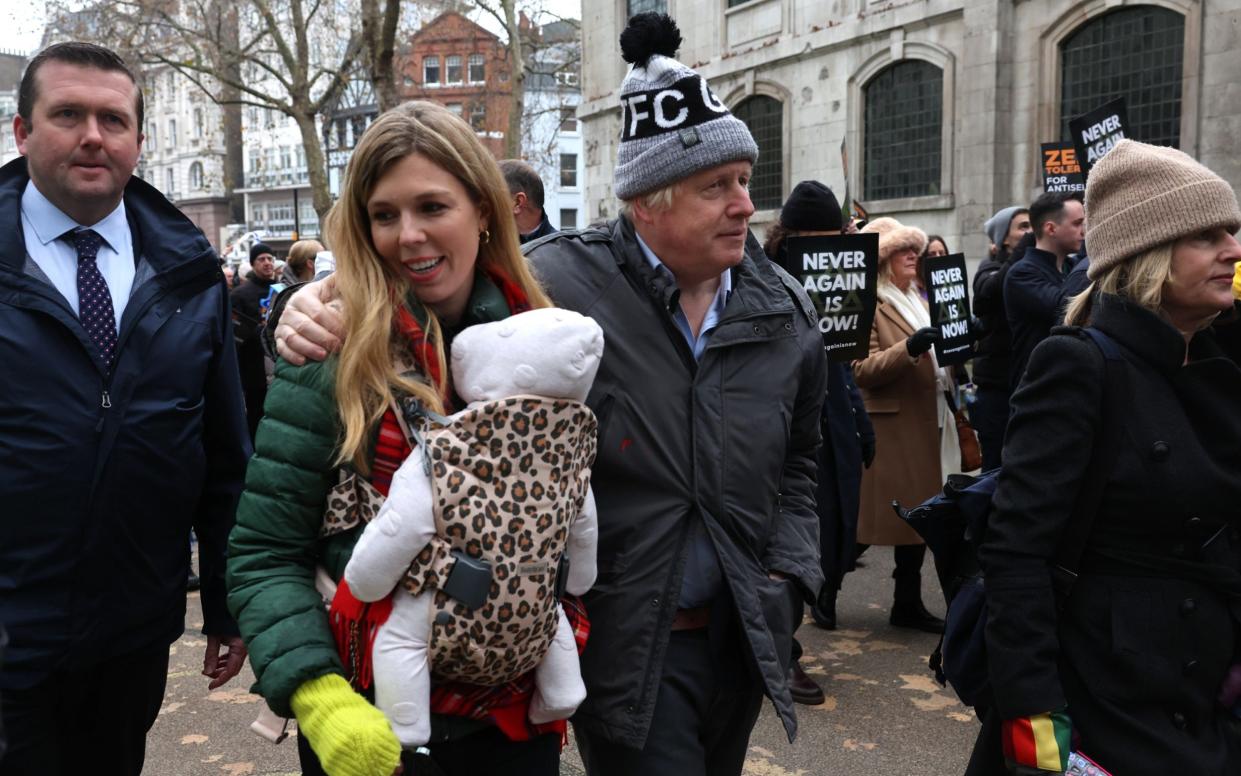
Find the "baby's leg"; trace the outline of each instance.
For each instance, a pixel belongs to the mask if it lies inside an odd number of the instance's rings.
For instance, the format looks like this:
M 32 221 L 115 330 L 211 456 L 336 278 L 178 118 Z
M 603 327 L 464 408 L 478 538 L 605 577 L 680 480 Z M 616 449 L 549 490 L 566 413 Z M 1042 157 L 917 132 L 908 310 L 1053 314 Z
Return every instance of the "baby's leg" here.
M 400 588 L 394 595 L 394 606 L 391 615 L 377 633 L 372 652 L 376 706 L 386 714 L 394 732 L 404 748 L 413 748 L 426 743 L 430 736 L 430 676 L 428 662 L 428 644 L 430 633 L 430 609 L 433 592 L 414 596 Z
M 567 718 L 573 714 L 586 696 L 586 689 L 582 680 L 576 645 L 571 626 L 563 610 L 558 606 L 559 620 L 556 633 L 546 655 L 535 671 L 535 689 L 528 714 L 530 721 L 539 724 Z

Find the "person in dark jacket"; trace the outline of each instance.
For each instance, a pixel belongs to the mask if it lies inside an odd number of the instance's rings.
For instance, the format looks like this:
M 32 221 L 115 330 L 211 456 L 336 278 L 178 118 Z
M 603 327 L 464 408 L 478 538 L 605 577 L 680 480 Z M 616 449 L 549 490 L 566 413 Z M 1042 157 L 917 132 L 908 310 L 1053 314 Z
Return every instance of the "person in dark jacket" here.
M 1233 235 L 1241 225 L 1241 209 L 1229 184 L 1180 151 L 1123 140 L 1092 169 L 1087 186 L 1092 287 L 1070 304 L 1067 323 L 1097 327 L 1117 344 L 1123 357 L 1124 395 L 1105 395 L 1107 365 L 1099 347 L 1085 337 L 1051 336 L 1036 348 L 1017 392 L 992 514 L 979 552 L 987 594 L 986 646 L 999 727 L 983 733 L 1001 738 L 1010 773 L 1063 772 L 1071 745 L 1112 774 L 1151 776 L 1173 773 L 1230 774 L 1241 772 L 1241 733 L 1230 711 L 1238 692 L 1225 681 L 1241 661 L 1241 514 L 1241 369 L 1224 356 L 1204 328 L 1234 304 L 1228 283 L 1241 249 Z M 1084 487 L 1087 465 L 1099 445 L 1106 403 L 1120 402 L 1124 426 L 1119 449 L 1103 451 L 1112 461 L 1074 584 L 1061 606 L 1053 592 L 1051 568 Z
M 836 599 L 844 574 L 853 568 L 856 552 L 856 536 L 862 468 L 872 463 L 875 453 L 875 435 L 860 392 L 853 381 L 850 363 L 829 361 L 827 365 L 827 387 L 820 421 L 821 443 L 816 459 L 819 474 L 816 489 L 816 508 L 819 518 L 821 567 L 825 581 L 811 609 L 815 623 L 828 630 L 836 629 Z M 787 237 L 840 235 L 843 228 L 842 210 L 833 192 L 819 181 L 804 181 L 797 184 L 782 207 L 779 219 L 768 230 L 764 245 L 766 255 L 791 274 L 795 270 L 788 256 Z M 826 699 L 823 690 L 800 666 L 801 644 L 794 639 L 794 661 L 790 671 L 790 690 L 795 701 L 809 705 L 819 705 Z
M 544 186 L 536 171 L 526 162 L 515 159 L 507 159 L 499 162 L 500 168 L 513 198 L 513 214 L 518 226 L 521 244 L 529 242 L 558 232 L 550 223 L 544 208 Z
M 161 194 L 132 174 L 141 149 L 142 97 L 130 71 L 116 54 L 89 43 L 52 45 L 31 60 L 22 79 L 15 133 L 22 157 L 0 168 L 0 210 L 11 225 L 0 232 L 0 502 L 0 615 L 10 639 L 0 679 L 0 704 L 9 745 L 0 774 L 140 773 L 147 735 L 164 696 L 170 645 L 184 632 L 190 529 L 199 539 L 205 657 L 203 670 L 213 690 L 239 672 L 246 653 L 224 600 L 225 547 L 250 450 L 230 327 L 229 304 L 215 252 L 200 231 Z
M 681 38 L 667 15 L 636 15 L 622 36 L 622 51 L 633 65 L 622 88 L 624 106 L 648 100 L 678 82 L 686 104 L 676 120 L 656 123 L 646 108 L 628 115 L 613 186 L 624 205 L 621 217 L 598 228 L 552 235 L 527 247 L 528 258 L 556 304 L 592 317 L 603 327 L 607 345 L 588 403 L 599 419 L 599 450 L 591 478 L 599 513 L 598 580 L 585 600 L 592 631 L 581 664 L 589 695 L 572 722 L 589 776 L 704 773 L 740 775 L 764 692 L 771 699 L 791 741 L 797 723 L 787 681 L 793 630 L 823 584 L 814 498 L 819 422 L 825 386 L 825 359 L 813 309 L 801 286 L 766 258 L 747 226 L 754 209 L 747 190 L 757 147 L 746 125 L 731 115 L 698 74 L 672 58 Z M 315 357 L 339 337 L 340 327 L 324 304 L 329 288 L 314 283 L 293 296 L 276 327 L 277 350 L 294 358 Z
M 1014 388 L 1020 380 L 1034 347 L 1046 337 L 1061 318 L 1066 302 L 1064 294 L 1065 280 L 1077 262 L 1077 254 L 1081 251 L 1085 224 L 1085 211 L 1080 192 L 1043 193 L 1030 207 L 1030 216 L 1035 242 L 1010 268 L 1004 280 L 1003 304 L 1011 335 L 1011 358 L 1009 368 L 1009 385 Z
M 1011 337 L 1004 306 L 1003 290 L 1006 274 L 1011 265 L 1010 257 L 1024 254 L 1024 246 L 1018 251 L 1017 245 L 1030 231 L 1029 210 L 1023 207 L 1011 206 L 1000 210 L 985 223 L 984 230 L 991 243 L 991 256 L 979 266 L 973 281 L 973 312 L 982 325 L 982 335 L 976 345 L 976 355 L 972 363 L 972 381 L 976 388 L 976 399 L 970 409 L 970 420 L 977 433 L 983 457 L 983 472 L 999 467 L 1005 429 L 1009 415 L 1009 371 L 1011 347 Z
M 272 293 L 272 286 L 276 283 L 275 256 L 271 248 L 262 242 L 254 242 L 249 251 L 252 270 L 242 284 L 231 293 L 232 314 L 238 361 L 245 399 L 248 430 L 253 441 L 260 420 L 267 391 L 267 368 L 260 333 Z

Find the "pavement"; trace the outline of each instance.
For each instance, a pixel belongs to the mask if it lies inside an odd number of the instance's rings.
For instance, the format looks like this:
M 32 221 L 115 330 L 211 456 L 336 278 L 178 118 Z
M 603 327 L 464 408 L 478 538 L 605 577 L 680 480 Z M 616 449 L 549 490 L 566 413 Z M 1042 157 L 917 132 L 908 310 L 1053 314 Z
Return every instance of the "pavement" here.
M 938 687 L 925 664 L 938 639 L 933 635 L 890 627 L 886 621 L 892 590 L 892 552 L 883 548 L 872 548 L 864 558 L 867 565 L 848 576 L 838 604 L 839 631 L 820 630 L 809 619 L 797 633 L 805 652 L 802 665 L 825 689 L 828 701 L 819 707 L 797 706 L 800 728 L 797 742 L 790 745 L 770 704 L 766 704 L 752 735 L 743 776 L 943 776 L 963 773 L 978 726 L 970 710 L 960 705 L 950 689 Z M 191 593 L 186 635 L 173 646 L 166 699 L 148 739 L 146 776 L 296 776 L 300 773 L 293 739 L 275 746 L 248 730 L 260 709 L 261 699 L 247 691 L 253 679 L 248 667 L 228 685 L 208 693 L 206 678 L 200 675 L 204 647 L 197 593 Z M 934 589 L 929 557 L 924 575 L 924 599 L 930 609 L 942 615 L 942 596 Z M 585 772 L 571 740 L 562 757 L 561 775 L 579 776 Z

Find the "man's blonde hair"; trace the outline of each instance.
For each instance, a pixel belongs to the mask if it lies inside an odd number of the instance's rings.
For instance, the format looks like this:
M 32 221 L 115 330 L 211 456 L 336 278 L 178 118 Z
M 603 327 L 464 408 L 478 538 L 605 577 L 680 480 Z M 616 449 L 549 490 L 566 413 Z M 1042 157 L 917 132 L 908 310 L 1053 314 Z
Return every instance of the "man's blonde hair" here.
M 658 212 L 662 212 L 671 209 L 680 183 L 679 181 L 629 200 L 621 201 L 620 213 L 627 218 L 633 220 L 633 203 L 639 203 L 646 209 Z

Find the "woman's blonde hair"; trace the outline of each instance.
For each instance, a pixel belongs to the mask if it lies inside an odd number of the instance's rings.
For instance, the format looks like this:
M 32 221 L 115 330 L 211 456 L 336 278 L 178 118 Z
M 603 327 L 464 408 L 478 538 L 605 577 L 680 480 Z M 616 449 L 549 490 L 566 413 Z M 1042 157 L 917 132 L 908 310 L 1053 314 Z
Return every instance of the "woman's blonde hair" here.
M 500 271 L 525 292 L 532 308 L 551 306 L 521 253 L 508 189 L 496 163 L 469 126 L 441 105 L 413 100 L 386 112 L 366 129 L 348 163 L 341 195 L 326 217 L 324 230 L 336 260 L 337 290 L 343 306 L 347 335 L 337 360 L 335 393 L 342 426 L 339 461 L 352 463 L 360 472 L 368 472 L 370 434 L 393 399 L 394 391 L 415 396 L 425 407 L 443 412 L 447 373 L 441 324 L 435 314 L 424 306 L 427 341 L 433 344 L 440 377 L 438 384 L 431 384 L 429 375 L 418 381 L 397 373 L 397 361 L 412 362 L 406 341 L 394 333 L 393 318 L 411 288 L 401 272 L 377 253 L 371 240 L 367 201 L 380 179 L 402 159 L 417 153 L 458 179 L 488 223 L 489 239 L 479 240 L 478 267 Z
M 1076 326 L 1086 326 L 1090 323 L 1094 294 L 1098 292 L 1119 296 L 1157 314 L 1161 309 L 1164 287 L 1171 279 L 1173 243 L 1169 242 L 1150 249 L 1126 261 L 1121 262 L 1107 269 L 1081 293 L 1071 299 L 1065 314 L 1065 324 Z

